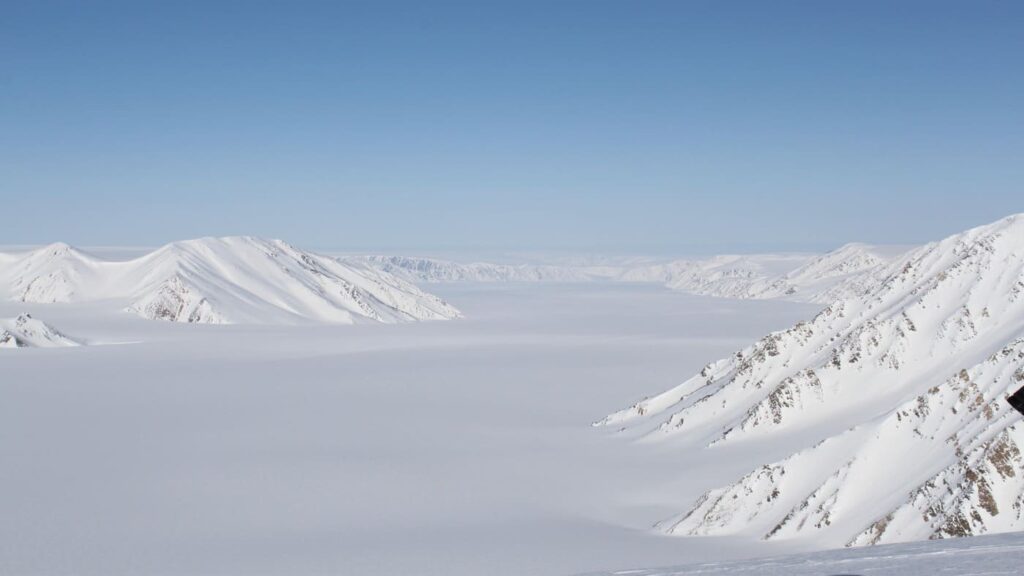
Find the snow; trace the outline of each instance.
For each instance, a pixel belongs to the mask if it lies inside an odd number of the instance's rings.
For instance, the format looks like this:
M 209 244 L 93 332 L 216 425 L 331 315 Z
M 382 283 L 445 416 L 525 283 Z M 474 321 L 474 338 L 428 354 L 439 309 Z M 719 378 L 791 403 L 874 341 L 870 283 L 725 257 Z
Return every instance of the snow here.
M 39 347 L 43 348 L 80 346 L 80 342 L 66 336 L 42 321 L 37 319 L 26 313 L 23 313 L 12 319 L 0 319 L 0 348 L 28 348 Z
M 488 262 L 463 263 L 432 258 L 399 256 L 346 256 L 344 262 L 374 266 L 411 282 L 422 283 L 467 282 L 582 282 L 605 281 L 655 283 L 688 293 L 728 298 L 761 299 L 783 299 L 807 302 L 827 303 L 839 297 L 857 294 L 877 282 L 886 265 L 909 249 L 896 247 L 849 244 L 827 254 L 774 254 L 722 255 L 705 258 L 680 259 L 656 263 L 634 259 L 599 264 L 573 261 L 551 264 L 504 264 Z
M 708 446 L 709 456 L 725 445 L 770 441 L 785 457 L 762 460 L 760 465 L 729 484 L 713 489 L 658 526 L 668 534 L 696 536 L 742 534 L 755 539 L 803 539 L 824 546 L 858 545 L 977 534 L 1024 529 L 1024 460 L 1021 456 L 1024 426 L 1003 398 L 1024 384 L 1024 216 L 1015 216 L 916 249 L 887 265 L 875 287 L 829 305 L 811 320 L 771 334 L 732 355 L 712 363 L 681 385 L 597 422 L 618 429 L 622 435 L 651 442 L 683 441 Z
M 246 237 L 204 238 L 108 259 L 61 244 L 0 255 L 1 327 L 12 341 L 60 347 L 0 353 L 0 510 L 0 573 L 169 574 L 175 573 L 564 574 L 666 564 L 680 568 L 630 570 L 616 574 L 800 573 L 999 573 L 1022 547 L 1018 535 L 857 549 L 852 547 L 1024 530 L 1024 427 L 1002 398 L 1024 382 L 1024 217 L 1018 215 L 906 252 L 853 244 L 824 255 L 745 255 L 663 263 L 467 265 L 429 259 L 349 257 L 338 259 L 299 250 L 283 242 Z M 695 374 L 674 388 L 613 413 L 632 398 L 679 381 L 678 374 Z M 422 292 L 409 281 L 429 282 L 445 299 Z M 119 344 L 61 350 L 78 342 Z M 459 317 L 459 322 L 413 322 Z
M 19 351 L 0 355 L 0 510 L 0 573 L 150 574 L 223 573 L 426 575 L 562 575 L 648 562 L 658 564 L 778 553 L 789 549 L 770 542 L 750 550 L 742 539 L 713 548 L 651 533 L 650 523 L 673 512 L 679 488 L 663 481 L 676 467 L 656 445 L 646 449 L 610 440 L 590 427 L 590 420 L 649 388 L 768 331 L 812 313 L 814 306 L 785 302 L 733 301 L 690 296 L 645 284 L 443 284 L 441 294 L 465 312 L 463 321 L 400 324 L 214 325 L 151 322 L 123 312 L 119 301 L 77 301 L 58 305 L 0 301 L 0 317 L 26 311 L 86 340 L 131 344 Z M 705 462 L 688 473 L 703 486 L 728 479 L 717 463 Z
M 404 281 L 366 265 L 342 264 L 335 259 L 299 250 L 282 241 L 242 237 L 200 239 L 173 243 L 140 257 L 119 261 L 105 260 L 88 255 L 65 244 L 56 244 L 0 260 L 0 292 L 6 288 L 9 298 L 22 302 L 53 303 L 122 300 L 126 310 L 149 319 L 194 323 L 278 323 L 317 322 L 354 323 L 368 320 L 387 323 L 459 318 L 456 308 Z
M 734 562 L 718 562 L 652 569 L 635 569 L 595 573 L 587 576 L 682 576 L 715 575 L 797 576 L 930 576 L 939 575 L 962 576 L 1002 576 L 1021 573 L 1021 559 L 1024 555 L 1024 534 L 1011 534 L 944 541 L 934 541 L 882 546 L 865 549 L 848 549 Z
M 574 282 L 590 281 L 613 276 L 619 273 L 619 268 L 612 266 L 593 266 L 526 264 L 502 264 L 486 262 L 462 263 L 432 258 L 397 256 L 349 256 L 341 260 L 346 263 L 372 266 L 411 282 L 424 283 L 465 282 Z

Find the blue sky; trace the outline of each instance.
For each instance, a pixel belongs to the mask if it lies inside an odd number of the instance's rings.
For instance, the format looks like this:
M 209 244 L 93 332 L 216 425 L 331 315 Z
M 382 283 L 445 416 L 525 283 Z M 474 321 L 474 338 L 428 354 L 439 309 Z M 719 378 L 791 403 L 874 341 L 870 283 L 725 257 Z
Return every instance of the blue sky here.
M 852 240 L 892 243 L 923 242 L 1024 209 L 1024 2 L 871 2 L 591 1 L 568 2 L 18 2 L 7 0 L 0 22 L 0 243 L 153 244 L 202 235 L 249 234 L 280 237 L 307 247 L 365 249 L 493 249 L 658 252 L 828 248 Z

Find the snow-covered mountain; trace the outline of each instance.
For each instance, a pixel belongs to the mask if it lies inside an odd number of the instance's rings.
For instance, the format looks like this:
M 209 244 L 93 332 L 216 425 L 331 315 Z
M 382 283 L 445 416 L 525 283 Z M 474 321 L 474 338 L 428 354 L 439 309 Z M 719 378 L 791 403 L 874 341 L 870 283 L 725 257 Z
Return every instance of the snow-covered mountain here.
M 1016 215 L 916 249 L 877 270 L 870 259 L 855 267 L 879 279 L 874 287 L 830 304 L 812 320 L 772 334 L 733 355 L 707 365 L 700 373 L 663 394 L 644 400 L 599 422 L 651 440 L 683 437 L 710 445 L 710 450 L 742 442 L 779 440 L 798 444 L 791 456 L 761 465 L 729 485 L 710 491 L 683 513 L 658 525 L 665 532 L 683 535 L 745 534 L 765 539 L 812 537 L 826 545 L 871 544 L 1024 529 L 1024 426 L 1003 398 L 1024 383 L 1024 215 Z M 843 271 L 825 263 L 824 269 Z
M 785 275 L 773 279 L 751 292 L 752 298 L 780 298 L 825 304 L 840 299 L 858 296 L 875 287 L 888 273 L 888 266 L 897 257 L 908 251 L 904 249 L 873 246 L 859 243 L 851 243 L 825 254 L 813 258 Z
M 55 243 L 31 252 L 21 258 L 10 257 L 0 262 L 0 273 L 13 299 L 23 302 L 45 303 L 66 302 L 73 300 L 76 296 L 76 292 L 82 285 L 90 285 L 96 281 L 96 261 L 65 243 Z
M 6 288 L 9 298 L 23 302 L 42 303 L 106 300 L 126 300 L 126 309 L 146 318 L 178 322 L 205 323 L 269 323 L 307 320 L 344 323 L 363 321 L 394 322 L 457 318 L 460 313 L 447 303 L 394 276 L 370 266 L 351 262 L 343 264 L 332 258 L 302 251 L 280 240 L 265 240 L 249 237 L 208 238 L 172 243 L 135 260 L 109 261 L 94 258 L 61 243 L 0 261 L 0 289 Z
M 413 283 L 470 282 L 561 282 L 614 281 L 660 283 L 672 289 L 702 295 L 727 298 L 760 299 L 780 298 L 801 301 L 827 303 L 839 297 L 857 294 L 877 281 L 877 277 L 900 252 L 862 244 L 849 244 L 825 255 L 786 254 L 723 255 L 697 259 L 682 259 L 659 263 L 626 263 L 597 265 L 464 263 L 421 257 L 389 256 L 354 256 L 343 258 L 343 262 L 375 267 Z
M 761 255 L 723 255 L 704 259 L 678 260 L 662 264 L 636 267 L 623 271 L 618 278 L 622 281 L 663 283 L 671 289 L 709 296 L 732 298 L 757 298 L 768 291 L 776 279 L 807 262 L 810 256 L 800 254 L 788 255 L 765 254 Z
M 611 266 L 576 266 L 529 264 L 501 264 L 484 262 L 464 263 L 430 258 L 398 256 L 351 256 L 341 260 L 346 263 L 372 266 L 410 282 L 425 283 L 464 282 L 584 282 L 619 274 L 619 268 Z
M 56 347 L 68 347 L 81 345 L 81 343 L 61 333 L 44 322 L 34 318 L 26 312 L 12 319 L 0 319 L 0 348 Z
M 905 250 L 872 246 L 864 244 L 848 244 L 834 251 L 818 256 L 803 254 L 768 254 L 715 256 L 707 259 L 682 260 L 625 269 L 616 277 L 620 280 L 638 282 L 660 282 L 673 289 L 707 296 L 748 299 L 783 299 L 810 302 L 827 303 L 839 298 L 857 295 L 877 283 L 889 263 Z

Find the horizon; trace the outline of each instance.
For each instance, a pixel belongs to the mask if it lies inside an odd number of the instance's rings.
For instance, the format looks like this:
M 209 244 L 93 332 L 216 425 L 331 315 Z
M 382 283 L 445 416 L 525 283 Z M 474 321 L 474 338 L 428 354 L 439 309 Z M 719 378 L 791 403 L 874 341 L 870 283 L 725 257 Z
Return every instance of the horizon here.
M 475 261 L 508 264 L 561 264 L 569 266 L 625 265 L 631 260 L 651 262 L 705 258 L 719 256 L 792 256 L 825 254 L 850 245 L 862 245 L 890 253 L 903 252 L 975 228 L 987 226 L 1005 220 L 1024 216 L 1024 212 L 1018 212 L 916 244 L 883 244 L 854 240 L 840 245 L 818 250 L 806 248 L 784 249 L 767 249 L 764 244 L 751 244 L 748 249 L 714 251 L 710 246 L 702 251 L 639 251 L 609 250 L 525 249 L 419 248 L 330 247 L 297 245 L 287 239 L 252 235 L 202 236 L 194 238 L 183 238 L 162 244 L 144 245 L 117 244 L 103 245 L 77 245 L 60 240 L 44 243 L 20 244 L 0 244 L 0 253 L 33 250 L 55 245 L 64 245 L 104 259 L 118 255 L 131 258 L 147 254 L 168 244 L 206 239 L 241 238 L 250 237 L 261 240 L 281 240 L 302 249 L 336 257 L 372 255 L 395 256 L 468 262 Z

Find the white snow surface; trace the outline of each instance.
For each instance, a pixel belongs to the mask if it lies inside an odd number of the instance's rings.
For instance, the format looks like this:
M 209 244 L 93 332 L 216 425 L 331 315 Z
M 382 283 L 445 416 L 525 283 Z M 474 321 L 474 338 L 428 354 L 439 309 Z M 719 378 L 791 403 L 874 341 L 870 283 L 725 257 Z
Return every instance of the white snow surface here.
M 44 322 L 33 317 L 27 313 L 23 313 L 14 318 L 7 319 L 0 318 L 0 348 L 42 348 L 79 346 L 81 343 L 61 333 Z
M 210 325 L 139 321 L 115 299 L 53 304 L 0 301 L 0 318 L 27 312 L 88 341 L 126 343 L 117 345 L 14 351 L 0 355 L 0 574 L 349 574 L 451 576 L 554 576 L 647 563 L 658 565 L 783 553 L 793 549 L 784 543 L 720 539 L 715 547 L 652 533 L 649 525 L 677 509 L 680 486 L 666 480 L 680 465 L 659 447 L 612 442 L 588 423 L 657 382 L 664 382 L 763 333 L 809 315 L 817 306 L 789 302 L 728 300 L 693 296 L 650 285 L 605 283 L 487 284 L 438 284 L 441 294 L 465 312 L 464 321 L 390 324 Z M 737 465 L 700 459 L 686 468 L 693 498 L 705 486 L 727 481 Z
M 911 574 L 915 573 L 1000 574 L 1021 543 L 1008 535 L 884 547 L 846 547 L 1021 530 L 1024 487 L 1024 427 L 1002 398 L 1024 381 L 1024 218 L 1017 216 L 903 253 L 853 244 L 826 255 L 727 256 L 669 265 L 526 265 L 525 271 L 435 268 L 402 260 L 336 259 L 253 238 L 204 239 L 173 244 L 131 259 L 103 259 L 64 245 L 0 254 L 0 318 L 42 317 L 86 341 L 131 343 L 69 350 L 43 349 L 0 354 L 0 573 L 153 574 L 211 573 L 284 574 L 558 575 L 671 564 L 680 568 L 621 571 L 617 574 Z M 586 425 L 680 373 L 697 373 L 676 388 Z M 404 322 L 457 316 L 455 308 L 409 284 L 424 280 L 467 314 L 461 322 Z M 141 322 L 126 311 L 175 322 Z
M 125 309 L 145 318 L 177 322 L 222 324 L 235 323 L 275 323 L 318 322 L 351 323 L 370 321 L 389 323 L 422 320 L 450 319 L 459 317 L 458 311 L 447 303 L 394 276 L 365 265 L 343 264 L 332 258 L 302 251 L 280 240 L 265 240 L 249 237 L 202 238 L 173 243 L 140 257 L 124 261 L 102 260 L 60 243 L 0 259 L 0 291 L 7 291 L 7 298 L 26 303 L 57 303 L 122 300 Z
M 774 450 L 765 453 L 759 466 L 724 486 L 712 488 L 681 513 L 658 524 L 665 533 L 691 536 L 742 535 L 763 540 L 803 539 L 825 546 L 859 545 L 1024 530 L 1024 424 L 1003 398 L 1024 384 L 1024 216 L 1016 215 L 916 249 L 888 265 L 875 286 L 855 296 L 833 302 L 811 320 L 771 334 L 752 345 L 707 366 L 683 384 L 599 421 L 647 442 L 678 441 L 707 446 L 708 458 L 728 447 L 770 442 Z
M 1021 573 L 1021 560 L 1024 555 L 1024 533 L 938 541 L 931 541 L 853 549 L 845 549 L 741 561 L 704 563 L 680 566 L 648 569 L 632 569 L 609 572 L 592 573 L 586 576 L 689 576 L 712 575 L 797 576 L 1005 576 Z

